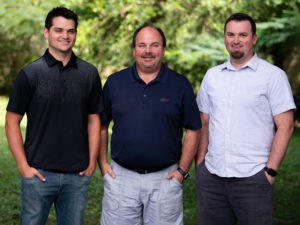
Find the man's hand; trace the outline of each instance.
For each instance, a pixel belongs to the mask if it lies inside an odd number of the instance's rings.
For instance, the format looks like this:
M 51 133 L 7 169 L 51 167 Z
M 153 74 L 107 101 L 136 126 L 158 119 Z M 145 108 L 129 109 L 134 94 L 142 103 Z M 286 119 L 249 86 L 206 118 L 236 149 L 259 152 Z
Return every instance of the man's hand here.
M 275 178 L 271 176 L 265 171 L 264 172 L 266 177 L 270 184 L 273 185 L 275 181 Z
M 95 170 L 96 166 L 96 164 L 91 164 L 93 165 L 89 165 L 88 168 L 83 171 L 82 171 L 78 174 L 81 176 L 85 175 L 91 177 L 93 174 Z
M 20 169 L 20 172 L 23 177 L 28 178 L 37 176 L 40 180 L 44 182 L 46 181 L 45 177 L 43 177 L 41 173 L 36 169 L 32 167 L 26 166 L 28 167 Z
M 169 179 L 175 178 L 178 182 L 182 184 L 184 180 L 183 176 L 180 174 L 178 170 L 174 170 L 174 171 L 169 174 L 168 174 L 166 178 Z
M 115 178 L 116 177 L 110 165 L 106 162 L 101 162 L 100 165 L 100 169 L 103 177 L 107 172 L 112 178 Z

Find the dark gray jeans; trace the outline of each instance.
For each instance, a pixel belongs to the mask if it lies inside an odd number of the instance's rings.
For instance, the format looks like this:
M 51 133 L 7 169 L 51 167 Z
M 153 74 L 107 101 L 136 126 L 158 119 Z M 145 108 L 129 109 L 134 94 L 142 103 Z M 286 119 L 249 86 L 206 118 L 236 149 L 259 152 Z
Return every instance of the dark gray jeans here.
M 273 215 L 272 203 L 273 189 L 272 185 L 268 181 L 263 170 L 252 176 L 244 178 L 223 178 L 209 172 L 206 167 L 204 161 L 196 169 L 197 202 L 198 225 L 236 225 L 238 220 L 239 225 L 272 225 Z

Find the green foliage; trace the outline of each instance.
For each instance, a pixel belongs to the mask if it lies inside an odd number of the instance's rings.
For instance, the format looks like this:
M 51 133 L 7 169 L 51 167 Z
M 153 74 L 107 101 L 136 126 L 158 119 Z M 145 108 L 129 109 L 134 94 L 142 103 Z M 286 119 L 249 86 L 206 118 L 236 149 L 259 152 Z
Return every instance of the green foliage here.
M 53 3 L 57 4 L 58 1 L 26 0 L 11 1 L 7 0 L 0 0 L 0 43 L 1 41 L 0 50 L 0 92 L 7 93 L 10 89 L 17 73 L 27 63 L 36 59 L 45 48 L 45 42 L 42 36 L 43 21 L 44 21 L 47 11 L 51 8 Z
M 243 12 L 248 13 L 257 21 L 259 38 L 256 48 L 257 52 L 281 67 L 291 48 L 299 44 L 299 17 L 300 0 L 291 1 L 277 0 L 254 0 L 250 1 L 236 0 L 220 0 L 216 1 L 204 0 L 100 0 L 53 0 L 49 1 L 35 0 L 20 0 L 16 1 L 0 0 L 0 40 L 2 44 L 0 48 L 1 52 L 0 61 L 0 91 L 7 92 L 10 88 L 13 80 L 22 66 L 36 58 L 44 52 L 46 44 L 42 36 L 42 30 L 46 13 L 55 6 L 66 6 L 79 14 L 79 23 L 77 41 L 74 51 L 79 56 L 97 66 L 103 78 L 114 72 L 130 65 L 134 62 L 132 54 L 131 41 L 134 30 L 145 23 L 151 24 L 162 28 L 167 38 L 167 46 L 164 61 L 168 66 L 187 77 L 191 82 L 196 92 L 207 69 L 221 63 L 226 60 L 228 56 L 223 43 L 223 25 L 227 17 L 234 12 Z

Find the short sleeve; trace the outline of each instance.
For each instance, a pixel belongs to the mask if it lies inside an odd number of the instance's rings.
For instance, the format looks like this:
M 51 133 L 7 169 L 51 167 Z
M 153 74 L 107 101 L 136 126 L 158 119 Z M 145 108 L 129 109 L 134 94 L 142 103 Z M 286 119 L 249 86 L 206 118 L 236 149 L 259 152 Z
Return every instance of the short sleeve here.
M 110 122 L 112 118 L 111 103 L 109 89 L 108 80 L 107 80 L 104 86 L 103 91 L 103 110 L 100 117 L 101 117 L 101 122 L 102 124 L 106 124 Z
M 200 111 L 201 112 L 209 114 L 210 110 L 209 111 L 210 107 L 208 95 L 208 92 L 206 91 L 207 87 L 207 76 L 205 76 L 201 84 L 200 88 L 198 92 L 196 102 L 197 100 L 198 107 Z
M 89 99 L 89 111 L 88 109 L 89 114 L 101 113 L 103 110 L 103 97 L 101 81 L 99 75 L 97 71 L 95 73 L 95 77 L 93 82 L 92 87 L 91 93 Z
M 195 96 L 192 88 L 189 82 L 187 82 L 187 84 L 185 88 L 183 89 L 185 90 L 183 96 L 183 127 L 187 129 L 196 130 L 201 128 L 202 127 L 199 110 L 197 105 Z
M 10 93 L 9 101 L 7 107 L 7 111 L 14 112 L 18 114 L 23 115 L 27 112 L 29 105 L 32 99 L 33 93 L 33 89 L 30 85 L 25 72 L 22 69 L 19 74 L 17 76 Z
M 292 109 L 296 109 L 290 85 L 287 76 L 284 71 L 280 70 L 280 72 L 278 73 L 274 73 L 270 80 L 268 91 L 268 96 L 273 116 L 274 116 Z

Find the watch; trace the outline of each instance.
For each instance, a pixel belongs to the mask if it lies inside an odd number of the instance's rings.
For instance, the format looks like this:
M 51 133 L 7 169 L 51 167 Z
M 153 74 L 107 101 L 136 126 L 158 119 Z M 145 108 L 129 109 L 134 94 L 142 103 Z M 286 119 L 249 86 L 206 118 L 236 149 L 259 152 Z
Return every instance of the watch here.
M 266 171 L 270 176 L 275 177 L 277 175 L 277 171 L 271 168 L 265 167 L 264 166 L 264 171 Z
M 189 176 L 189 174 L 190 173 L 186 172 L 179 167 L 178 166 L 177 170 L 183 177 L 185 181 Z

